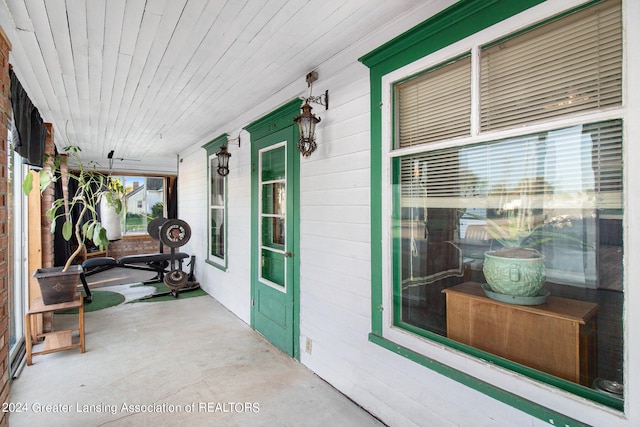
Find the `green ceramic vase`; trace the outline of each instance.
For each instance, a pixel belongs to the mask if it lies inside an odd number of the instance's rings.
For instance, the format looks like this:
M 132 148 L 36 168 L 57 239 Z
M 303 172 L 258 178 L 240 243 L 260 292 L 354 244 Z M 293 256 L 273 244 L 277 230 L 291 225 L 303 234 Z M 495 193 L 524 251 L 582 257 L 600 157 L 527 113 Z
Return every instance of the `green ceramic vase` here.
M 545 283 L 546 277 L 546 270 L 544 264 L 544 256 L 535 250 L 530 250 L 536 253 L 530 258 L 516 258 L 497 256 L 495 251 L 490 251 L 485 253 L 485 259 L 483 267 L 483 272 L 486 280 L 493 291 L 501 294 L 517 296 L 536 296 Z

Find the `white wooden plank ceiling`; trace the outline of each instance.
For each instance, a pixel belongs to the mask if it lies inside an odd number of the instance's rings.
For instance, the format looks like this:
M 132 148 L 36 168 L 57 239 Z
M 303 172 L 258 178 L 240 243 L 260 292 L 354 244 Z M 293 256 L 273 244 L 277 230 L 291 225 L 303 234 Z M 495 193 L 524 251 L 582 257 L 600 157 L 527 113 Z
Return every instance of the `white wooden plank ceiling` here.
M 12 43 L 11 64 L 45 121 L 53 123 L 57 146 L 66 145 L 68 141 L 81 147 L 86 158 L 104 163 L 109 151 L 115 150 L 115 157 L 135 160 L 172 159 L 186 147 L 207 142 L 214 132 L 231 131 L 224 126 L 240 114 L 297 80 L 305 88 L 304 76 L 390 20 L 426 2 L 418 0 L 70 0 L 0 0 L 0 24 Z

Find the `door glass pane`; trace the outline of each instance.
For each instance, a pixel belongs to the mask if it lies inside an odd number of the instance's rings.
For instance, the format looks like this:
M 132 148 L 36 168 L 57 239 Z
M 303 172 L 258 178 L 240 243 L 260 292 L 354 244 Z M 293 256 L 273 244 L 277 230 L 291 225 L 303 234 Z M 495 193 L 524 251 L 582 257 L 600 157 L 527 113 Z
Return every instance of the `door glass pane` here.
M 262 222 L 262 246 L 264 246 L 275 249 L 284 250 L 285 246 L 285 219 L 281 217 L 263 217 Z
M 268 249 L 262 249 L 261 254 L 261 277 L 277 285 L 284 286 L 285 282 L 284 275 L 285 277 L 285 259 L 284 254 L 272 251 Z
M 285 178 L 285 147 L 282 146 L 275 149 L 267 151 L 262 153 L 262 170 L 261 179 L 263 182 L 277 180 Z
M 262 214 L 275 214 L 282 215 L 285 213 L 286 191 L 285 182 L 277 182 L 275 183 L 267 184 L 263 185 L 262 200 Z

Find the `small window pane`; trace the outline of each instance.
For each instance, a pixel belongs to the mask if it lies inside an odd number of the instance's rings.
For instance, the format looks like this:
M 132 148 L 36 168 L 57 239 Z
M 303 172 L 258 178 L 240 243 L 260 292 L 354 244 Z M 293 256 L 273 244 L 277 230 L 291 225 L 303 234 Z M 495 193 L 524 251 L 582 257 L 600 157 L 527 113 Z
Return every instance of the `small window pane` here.
M 261 254 L 261 277 L 276 285 L 285 286 L 285 259 L 284 254 L 272 251 L 266 249 L 262 249 Z
M 611 1 L 573 14 L 518 36 L 483 49 L 481 53 L 481 127 L 483 131 L 518 126 L 523 124 L 557 117 L 563 115 L 622 105 L 622 62 L 621 11 L 619 2 Z
M 264 182 L 285 179 L 286 175 L 285 166 L 286 168 L 286 155 L 285 146 L 266 151 L 261 154 L 262 168 L 262 175 L 261 180 Z
M 213 208 L 210 212 L 211 223 L 210 226 L 211 233 L 210 240 L 210 254 L 220 258 L 224 258 L 225 252 L 224 216 L 224 209 Z
M 224 178 L 217 173 L 217 159 L 214 157 L 210 159 L 210 184 L 209 182 L 210 199 L 209 201 L 211 206 L 224 206 Z
M 271 248 L 283 250 L 285 243 L 285 217 L 262 217 L 262 245 Z
M 279 183 L 266 184 L 262 186 L 262 213 L 267 214 L 273 214 L 284 215 L 286 204 L 286 190 L 284 182 L 277 182 Z
M 471 102 L 471 64 L 470 55 L 454 62 L 447 64 L 404 82 L 396 85 L 395 90 L 397 113 L 397 147 L 401 148 L 470 134 Z

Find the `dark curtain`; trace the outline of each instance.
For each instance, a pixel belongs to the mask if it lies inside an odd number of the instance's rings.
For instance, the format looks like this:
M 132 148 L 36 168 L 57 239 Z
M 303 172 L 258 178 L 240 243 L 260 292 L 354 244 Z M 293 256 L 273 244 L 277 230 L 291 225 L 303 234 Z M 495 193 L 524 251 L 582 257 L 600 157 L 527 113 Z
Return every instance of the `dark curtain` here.
M 10 97 L 12 106 L 15 128 L 13 138 L 15 150 L 19 155 L 25 159 L 27 164 L 38 167 L 43 167 L 45 137 L 46 139 L 46 129 L 37 108 L 32 103 L 13 70 L 10 70 Z
M 173 178 L 166 178 L 167 184 L 167 188 L 171 188 L 167 196 L 167 211 L 168 219 L 177 219 L 177 204 L 178 200 L 177 187 L 177 177 Z

